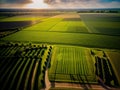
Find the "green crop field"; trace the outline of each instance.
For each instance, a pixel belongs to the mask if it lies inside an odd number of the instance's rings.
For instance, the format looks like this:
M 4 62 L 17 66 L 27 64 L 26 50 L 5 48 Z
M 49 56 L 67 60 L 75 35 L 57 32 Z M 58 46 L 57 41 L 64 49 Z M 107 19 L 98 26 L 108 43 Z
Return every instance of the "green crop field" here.
M 115 36 L 114 37 L 115 33 L 119 34 L 119 25 L 118 27 L 119 21 L 111 23 L 110 20 L 106 20 L 105 21 L 107 22 L 103 22 L 103 23 L 97 19 L 99 17 L 103 19 L 105 18 L 106 14 L 100 14 L 98 17 L 97 14 L 80 14 L 80 15 L 76 13 L 70 13 L 69 15 L 67 14 L 63 14 L 54 16 L 47 18 L 42 19 L 42 21 L 36 24 L 26 28 L 21 31 L 18 32 L 1 39 L 1 40 L 6 41 L 21 41 L 30 42 L 28 41 L 34 42 L 58 44 L 63 44 L 76 45 L 80 45 L 84 46 L 93 47 L 111 48 L 120 49 L 120 43 L 117 41 L 120 41 L 120 40 L 119 36 Z M 104 30 L 106 28 L 111 28 L 111 27 L 113 28 L 109 31 L 113 31 L 108 33 L 106 33 L 108 29 Z M 95 29 L 94 26 L 99 26 L 99 29 Z M 111 17 L 115 17 L 116 16 L 109 15 L 109 17 L 108 19 Z M 119 20 L 119 15 L 115 18 L 118 18 Z M 95 24 L 93 25 L 92 26 L 92 21 Z M 101 33 L 96 33 L 100 31 L 101 30 Z M 93 16 L 95 16 L 96 17 L 92 19 Z M 107 26 L 105 25 L 106 23 L 107 25 Z M 112 32 L 114 33 L 112 35 Z M 88 22 L 87 20 L 88 18 Z M 86 23 L 87 21 L 87 25 Z M 104 29 L 102 29 L 103 27 Z M 101 29 L 100 28 L 101 26 Z
M 25 15 L 21 15 L 23 16 L 18 16 L 8 17 L 0 20 L 0 22 L 6 22 L 19 21 L 31 21 L 38 20 L 46 18 L 42 16 L 35 16 Z
M 118 14 L 109 14 L 105 13 L 107 14 L 80 14 L 81 17 L 84 22 L 88 27 L 91 31 L 91 33 L 99 33 L 103 34 L 116 35 L 120 35 L 120 15 Z
M 51 17 L 51 18 L 41 20 L 44 21 L 28 28 L 24 29 L 25 30 L 32 30 L 47 31 L 54 31 L 58 32 L 56 31 L 61 32 L 61 31 L 64 32 L 88 32 L 88 31 L 84 23 L 85 22 L 82 22 L 78 14 L 74 13 L 69 16 L 68 14 L 64 14 Z
M 114 36 L 116 37 L 112 36 L 102 35 L 91 34 L 87 34 L 73 33 L 68 33 L 52 32 L 46 32 L 30 31 L 20 31 L 18 32 L 13 34 L 1 39 L 3 41 L 12 41 L 21 42 L 19 41 L 24 42 L 31 42 L 42 43 L 57 44 L 73 45 L 75 45 L 80 46 L 78 45 L 90 47 L 95 47 L 110 48 L 120 49 L 120 43 L 117 41 L 120 41 L 120 40 L 119 36 Z
M 96 79 L 95 75 L 94 64 L 90 55 L 89 51 L 87 49 L 76 47 L 66 47 L 58 46 L 60 47 L 56 47 L 53 51 L 53 56 L 51 60 L 51 63 L 49 71 L 49 77 L 50 81 L 56 81 L 71 82 L 88 83 L 95 83 L 97 82 Z
M 99 84 L 117 87 L 120 86 L 119 72 L 119 68 L 118 61 L 119 63 L 120 41 L 120 16 L 118 13 L 112 14 L 114 13 L 88 13 L 66 12 L 58 12 L 54 13 L 47 12 L 49 14 L 40 12 L 40 13 L 29 14 L 27 13 L 23 15 L 7 16 L 1 16 L 0 19 L 0 65 L 0 84 L 1 90 L 7 90 L 7 89 L 11 90 L 15 89 L 20 90 L 39 90 L 47 87 L 46 78 L 48 78 L 50 82 L 51 86 L 54 86 L 56 82 L 64 84 L 65 83 L 69 83 L 82 85 L 89 84 L 99 85 Z

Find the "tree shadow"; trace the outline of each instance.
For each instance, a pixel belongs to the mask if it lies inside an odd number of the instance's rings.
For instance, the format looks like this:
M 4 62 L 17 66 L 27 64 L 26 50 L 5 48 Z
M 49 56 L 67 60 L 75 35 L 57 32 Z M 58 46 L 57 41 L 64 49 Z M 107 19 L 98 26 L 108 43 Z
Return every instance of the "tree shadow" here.
M 83 87 L 84 90 L 89 90 L 89 89 L 86 84 L 84 80 L 79 73 L 78 75 L 77 73 L 77 76 L 80 86 Z
M 97 56 L 95 58 L 96 62 L 95 60 L 95 75 L 97 76 L 98 82 L 102 87 L 108 90 L 111 89 L 108 87 L 113 87 L 113 85 L 111 83 L 112 79 L 116 85 L 117 85 L 117 84 L 114 73 L 112 69 L 111 64 L 108 62 L 110 61 L 105 59 L 107 58 L 101 58 Z
M 89 88 L 92 88 L 91 84 L 90 84 L 87 76 L 85 74 L 85 77 L 87 84 Z

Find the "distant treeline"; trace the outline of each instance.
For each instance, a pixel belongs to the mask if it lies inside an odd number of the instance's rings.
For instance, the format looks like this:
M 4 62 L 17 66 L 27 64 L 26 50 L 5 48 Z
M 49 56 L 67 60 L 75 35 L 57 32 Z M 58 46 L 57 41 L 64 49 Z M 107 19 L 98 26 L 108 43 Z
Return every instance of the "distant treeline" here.
M 8 16 L 23 15 L 40 15 L 47 16 L 56 15 L 66 12 L 75 12 L 76 11 L 78 13 L 120 13 L 120 9 L 0 9 L 0 16 Z
M 120 10 L 88 10 L 82 11 L 84 10 L 80 11 L 76 11 L 79 13 L 120 13 Z
M 41 12 L 37 13 L 29 12 L 0 12 L 0 16 L 7 16 L 8 17 L 20 15 L 34 15 L 47 16 L 52 16 L 61 14 L 62 13 L 52 12 L 47 12 L 43 13 Z
M 22 15 L 37 15 L 48 16 L 52 16 L 60 14 L 61 12 L 56 10 L 46 9 L 0 9 L 0 16 L 9 16 L 7 17 L 11 16 Z
M 80 12 L 97 12 L 102 13 L 106 12 L 111 13 L 116 13 L 120 12 L 120 8 L 99 8 L 97 9 L 0 9 L 0 12 L 64 12 L 62 11 L 67 12 L 75 11 Z

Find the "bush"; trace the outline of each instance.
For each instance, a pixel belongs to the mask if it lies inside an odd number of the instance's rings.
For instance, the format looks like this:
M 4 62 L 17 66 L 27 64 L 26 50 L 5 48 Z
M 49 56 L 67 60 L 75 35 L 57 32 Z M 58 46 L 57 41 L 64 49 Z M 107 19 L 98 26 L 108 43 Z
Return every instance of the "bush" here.
M 52 49 L 52 46 L 50 46 L 50 49 Z
M 50 55 L 50 52 L 47 53 Z
M 107 57 L 104 51 L 103 52 L 103 57 Z
M 42 73 L 45 74 L 45 70 L 42 70 Z
M 51 49 L 48 50 L 51 52 Z
M 47 61 L 45 61 L 45 66 L 47 66 Z
M 44 88 L 45 84 L 44 80 L 41 80 L 41 83 Z
M 20 45 L 18 44 L 17 42 L 15 45 L 16 47 Z
M 43 50 L 42 49 L 41 56 L 43 56 L 45 51 Z
M 50 60 L 48 59 L 47 57 L 46 61 Z
M 94 57 L 95 54 L 91 49 L 90 53 L 91 51 L 91 55 L 93 55 Z

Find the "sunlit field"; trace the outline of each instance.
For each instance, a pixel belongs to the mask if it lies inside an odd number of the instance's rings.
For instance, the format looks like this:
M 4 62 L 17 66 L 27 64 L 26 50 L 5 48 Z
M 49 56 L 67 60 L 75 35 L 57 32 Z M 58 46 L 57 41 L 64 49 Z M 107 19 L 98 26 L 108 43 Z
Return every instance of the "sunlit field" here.
M 59 44 L 76 45 L 95 47 L 110 48 L 114 48 L 119 49 L 120 43 L 117 41 L 120 41 L 119 34 L 120 36 L 120 30 L 119 32 L 120 27 L 120 25 L 119 27 L 120 22 L 114 22 L 109 20 L 112 17 L 117 17 L 119 20 L 120 16 L 118 15 L 112 15 L 110 14 L 107 21 L 103 22 L 103 23 L 97 19 L 98 15 L 97 14 L 93 14 L 87 15 L 89 14 L 83 15 L 84 14 L 79 15 L 78 13 L 69 13 L 69 16 L 66 12 L 65 14 L 48 17 L 40 18 L 36 17 L 37 20 L 32 21 L 31 23 L 35 22 L 34 23 L 34 25 L 30 24 L 31 26 L 24 28 L 20 31 L 16 33 L 1 39 L 1 40 L 6 41 L 16 41 L 33 42 L 48 43 L 55 44 L 53 43 Z M 100 20 L 105 18 L 106 16 L 106 14 L 99 14 L 102 15 L 98 17 L 102 18 Z M 16 17 L 11 17 L 13 18 L 8 18 L 8 21 L 13 19 L 14 20 L 19 20 L 20 18 L 16 19 Z M 92 24 L 89 19 L 90 19 L 92 18 L 94 25 L 90 25 Z M 27 20 L 23 18 L 22 18 L 21 20 Z M 84 19 L 89 18 L 88 21 Z M 98 27 L 100 29 L 98 29 L 94 27 Z M 96 18 L 94 18 L 92 17 L 96 16 Z M 29 19 L 29 18 L 30 17 L 26 18 Z M 111 31 L 114 30 L 113 32 Z M 5 20 L 4 18 L 3 20 Z M 113 19 L 114 21 L 114 18 Z M 22 29 L 22 26 L 21 27 Z M 107 30 L 109 31 L 106 31 Z
M 53 53 L 54 55 L 51 60 L 50 68 L 49 73 L 49 77 L 50 81 L 51 81 L 55 82 L 54 81 L 72 82 L 76 82 L 83 83 L 81 82 L 88 83 L 97 83 L 97 82 L 94 69 L 94 61 L 92 59 L 88 49 L 76 47 L 63 47 L 59 46 L 61 47 L 55 47 L 54 49 L 54 53 Z M 69 61 L 69 65 L 68 63 Z
M 63 11 L 55 10 L 47 11 L 31 12 L 30 11 L 26 12 L 11 12 L 11 15 L 8 15 L 8 12 L 4 13 L 0 16 L 0 75 L 0 84 L 1 90 L 30 90 L 53 89 L 64 89 L 69 88 L 76 89 L 80 90 L 81 89 L 95 90 L 96 88 L 102 90 L 106 88 L 119 88 L 120 86 L 119 60 L 120 52 L 120 13 L 83 13 L 75 11 Z M 27 6 L 32 7 L 32 4 Z

